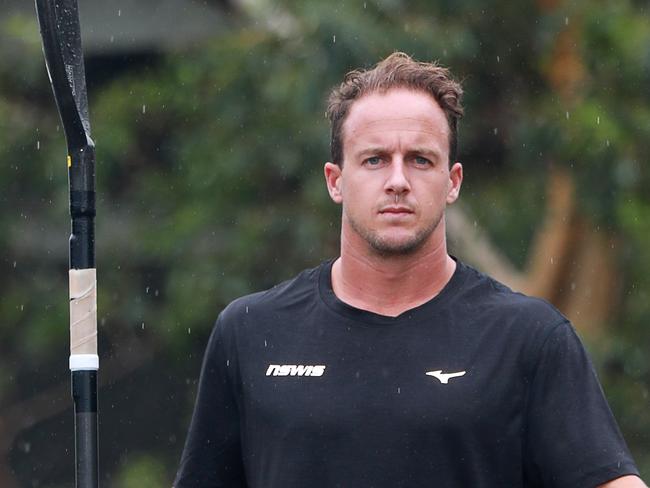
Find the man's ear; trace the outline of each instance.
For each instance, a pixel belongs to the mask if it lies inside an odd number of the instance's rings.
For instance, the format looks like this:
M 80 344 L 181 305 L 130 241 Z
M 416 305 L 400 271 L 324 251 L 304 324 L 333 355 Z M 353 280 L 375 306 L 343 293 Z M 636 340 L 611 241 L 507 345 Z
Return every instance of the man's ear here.
M 455 162 L 451 167 L 449 171 L 449 187 L 447 196 L 446 200 L 447 204 L 452 204 L 458 199 L 463 179 L 463 168 L 460 162 Z
M 324 166 L 324 174 L 329 195 L 334 202 L 339 204 L 342 203 L 343 198 L 342 191 L 342 169 L 337 165 L 328 161 Z

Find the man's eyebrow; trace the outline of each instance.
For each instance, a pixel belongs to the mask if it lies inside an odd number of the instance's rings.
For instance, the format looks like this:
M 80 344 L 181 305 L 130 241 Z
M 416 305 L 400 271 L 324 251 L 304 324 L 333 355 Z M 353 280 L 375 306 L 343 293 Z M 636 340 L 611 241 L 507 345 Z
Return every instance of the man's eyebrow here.
M 363 149 L 355 153 L 356 156 L 359 157 L 366 155 L 368 155 L 385 154 L 389 152 L 386 148 L 377 146 L 378 147 L 371 147 Z
M 432 148 L 424 147 L 415 147 L 408 150 L 406 154 L 410 156 L 415 155 L 420 155 L 429 157 L 433 159 L 440 160 L 442 157 L 441 152 L 437 150 Z M 361 157 L 373 155 L 382 155 L 390 153 L 390 150 L 384 147 L 378 146 L 371 147 L 365 148 L 354 153 L 355 157 L 359 158 Z
M 408 155 L 412 155 L 414 154 L 428 156 L 435 159 L 441 159 L 441 155 L 440 151 L 431 148 L 421 147 L 417 147 L 409 150 L 407 152 Z

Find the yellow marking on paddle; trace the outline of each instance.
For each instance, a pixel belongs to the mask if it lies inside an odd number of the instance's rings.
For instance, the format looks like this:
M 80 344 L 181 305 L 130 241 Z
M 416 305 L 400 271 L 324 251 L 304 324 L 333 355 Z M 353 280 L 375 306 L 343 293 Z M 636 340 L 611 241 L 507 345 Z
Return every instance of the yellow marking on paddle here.
M 72 164 L 71 156 L 69 154 L 67 157 L 67 164 L 68 168 L 70 168 Z

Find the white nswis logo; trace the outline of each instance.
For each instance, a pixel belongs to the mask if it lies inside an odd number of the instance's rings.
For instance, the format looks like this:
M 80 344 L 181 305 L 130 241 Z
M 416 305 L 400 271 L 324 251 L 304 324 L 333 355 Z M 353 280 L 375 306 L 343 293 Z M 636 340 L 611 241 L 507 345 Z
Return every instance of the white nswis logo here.
M 442 370 L 432 371 L 426 372 L 426 375 L 432 376 L 436 378 L 443 384 L 448 384 L 450 378 L 460 377 L 466 374 L 466 371 L 462 371 L 453 373 L 442 373 Z
M 326 366 L 324 365 L 282 365 L 270 364 L 266 372 L 266 376 L 323 376 Z

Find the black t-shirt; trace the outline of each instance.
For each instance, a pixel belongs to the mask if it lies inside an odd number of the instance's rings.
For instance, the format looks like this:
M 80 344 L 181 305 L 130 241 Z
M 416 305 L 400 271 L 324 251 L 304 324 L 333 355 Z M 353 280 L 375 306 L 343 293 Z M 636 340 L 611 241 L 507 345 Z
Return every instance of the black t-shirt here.
M 357 488 L 438 487 L 445 488 L 592 487 L 626 474 L 638 473 L 608 406 L 587 355 L 569 322 L 548 303 L 514 292 L 461 262 L 447 286 L 429 302 L 391 318 L 352 307 L 337 299 L 331 287 L 331 261 L 267 291 L 237 299 L 220 314 L 208 344 L 203 365 L 195 409 L 175 485 L 179 488 L 200 487 L 301 488 Z

